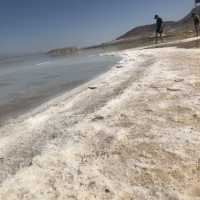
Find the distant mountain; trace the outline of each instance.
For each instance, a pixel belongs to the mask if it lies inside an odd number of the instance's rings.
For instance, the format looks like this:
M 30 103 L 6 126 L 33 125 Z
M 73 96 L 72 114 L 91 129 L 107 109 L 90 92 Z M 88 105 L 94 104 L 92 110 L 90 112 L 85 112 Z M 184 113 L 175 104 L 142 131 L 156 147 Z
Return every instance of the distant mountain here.
M 73 54 L 78 52 L 82 50 L 96 49 L 109 50 L 113 51 L 114 50 L 119 50 L 138 47 L 148 45 L 154 43 L 155 35 L 155 24 L 149 24 L 151 25 L 147 25 L 136 27 L 112 41 L 103 43 L 98 45 L 86 47 L 81 49 L 75 48 L 74 47 L 58 49 L 54 49 L 48 52 L 51 55 L 64 55 Z M 165 42 L 170 41 L 178 39 L 188 38 L 189 37 L 194 36 L 194 27 L 191 15 L 192 15 L 192 11 L 200 15 L 200 5 L 196 8 L 192 9 L 190 13 L 180 20 L 178 21 L 168 21 L 164 22 L 164 32 Z
M 79 50 L 78 48 L 74 47 L 65 47 L 67 48 L 63 48 L 53 49 L 49 51 L 48 52 L 49 55 L 55 56 L 70 55 L 77 53 Z
M 165 31 L 166 34 L 170 34 L 171 35 L 176 34 L 187 33 L 191 33 L 191 30 L 193 30 L 193 22 L 191 16 L 192 12 L 194 12 L 200 15 L 200 6 L 197 6 L 199 7 L 193 9 L 189 14 L 182 19 L 178 21 L 174 22 L 172 21 L 168 21 L 164 23 Z M 139 39 L 145 37 L 150 37 L 154 35 L 155 33 L 155 24 L 150 24 L 152 25 L 147 25 L 141 26 L 134 28 L 116 39 L 116 40 L 133 39 Z
M 135 28 L 134 28 L 118 38 L 117 39 L 117 40 L 126 39 L 132 38 L 137 39 L 144 37 L 148 37 L 154 34 L 155 33 L 155 29 L 156 25 L 155 24 L 151 24 L 149 25 L 140 26 Z M 167 29 L 167 31 L 171 29 L 171 27 L 176 23 L 174 22 L 169 21 L 164 23 L 165 28 L 165 32 Z

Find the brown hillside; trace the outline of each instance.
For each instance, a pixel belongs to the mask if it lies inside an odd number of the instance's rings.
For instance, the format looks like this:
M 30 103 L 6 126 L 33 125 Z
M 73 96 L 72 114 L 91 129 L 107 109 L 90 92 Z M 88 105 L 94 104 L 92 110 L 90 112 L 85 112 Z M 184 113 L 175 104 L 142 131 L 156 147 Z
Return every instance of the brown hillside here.
M 192 12 L 194 12 L 200 15 L 200 6 L 199 6 L 196 8 L 192 9 L 192 11 L 182 19 L 178 21 L 174 22 L 170 21 L 164 23 L 165 29 L 165 33 L 171 33 L 169 34 L 184 32 L 191 31 L 192 26 L 193 28 L 193 23 L 191 17 Z M 134 28 L 121 36 L 118 38 L 116 40 L 127 39 L 133 38 L 131 39 L 137 39 L 153 35 L 155 31 L 155 24 L 150 24 L 152 25 L 147 25 L 141 26 Z

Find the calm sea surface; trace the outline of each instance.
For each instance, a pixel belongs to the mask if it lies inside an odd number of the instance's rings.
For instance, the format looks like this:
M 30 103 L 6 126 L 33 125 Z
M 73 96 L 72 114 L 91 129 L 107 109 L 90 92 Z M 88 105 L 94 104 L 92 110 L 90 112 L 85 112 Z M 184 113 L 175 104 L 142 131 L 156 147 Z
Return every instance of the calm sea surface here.
M 32 108 L 57 95 L 65 91 L 70 90 L 85 82 L 86 82 L 106 71 L 110 69 L 120 59 L 112 56 L 99 56 L 98 54 L 84 53 L 76 56 L 60 57 L 52 57 L 45 55 L 39 55 L 9 58 L 0 60 L 0 120 L 7 116 L 12 117 L 28 109 Z

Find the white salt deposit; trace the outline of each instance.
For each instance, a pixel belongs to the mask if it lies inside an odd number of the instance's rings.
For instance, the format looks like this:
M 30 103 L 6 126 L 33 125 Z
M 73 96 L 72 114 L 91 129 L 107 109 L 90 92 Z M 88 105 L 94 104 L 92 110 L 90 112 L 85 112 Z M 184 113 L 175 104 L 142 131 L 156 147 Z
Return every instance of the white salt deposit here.
M 136 50 L 128 50 L 118 53 L 123 58 L 119 65 L 123 65 L 122 69 L 113 67 L 110 71 L 94 80 L 44 105 L 33 112 L 11 122 L 0 129 L 0 179 L 1 183 L 0 192 L 0 200 L 69 200 L 73 199 L 84 200 L 88 199 L 109 200 L 153 200 L 157 199 L 168 200 L 189 200 L 200 199 L 200 168 L 199 164 L 200 146 L 200 56 L 200 50 L 195 49 L 191 50 L 172 48 L 164 48 L 160 49 Z M 92 90 L 87 88 L 94 85 L 98 88 Z M 176 82 L 177 78 L 183 81 Z

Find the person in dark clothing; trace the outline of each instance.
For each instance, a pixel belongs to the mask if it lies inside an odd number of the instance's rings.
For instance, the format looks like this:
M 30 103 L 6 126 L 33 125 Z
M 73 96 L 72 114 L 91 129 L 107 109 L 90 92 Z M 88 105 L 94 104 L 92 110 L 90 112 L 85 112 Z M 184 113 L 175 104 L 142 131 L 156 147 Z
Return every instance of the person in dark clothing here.
M 194 26 L 197 38 L 199 36 L 200 24 L 200 19 L 198 15 L 194 13 L 192 13 L 192 17 L 194 24 Z
M 163 40 L 163 36 L 162 38 L 163 30 L 163 22 L 162 18 L 161 18 L 157 15 L 155 15 L 154 18 L 156 21 L 156 32 L 155 41 L 157 45 L 158 41 L 158 35 L 160 38 L 162 42 Z

